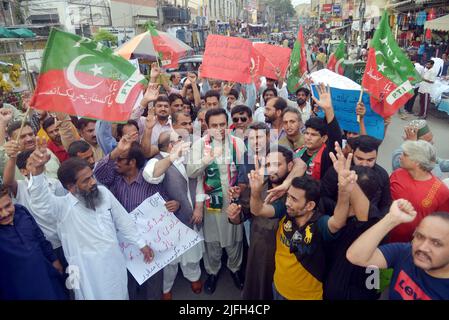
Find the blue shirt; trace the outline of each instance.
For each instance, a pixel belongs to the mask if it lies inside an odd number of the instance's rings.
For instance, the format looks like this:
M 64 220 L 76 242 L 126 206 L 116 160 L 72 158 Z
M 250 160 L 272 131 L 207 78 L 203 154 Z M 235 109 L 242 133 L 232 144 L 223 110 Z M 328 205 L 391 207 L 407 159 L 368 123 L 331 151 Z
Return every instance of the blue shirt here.
M 429 275 L 423 270 L 415 265 L 413 261 L 412 251 L 412 247 L 410 243 L 392 243 L 379 247 L 387 262 L 388 268 L 394 269 L 390 285 L 389 296 L 390 300 L 449 300 L 449 279 L 445 279 L 435 278 Z
M 62 277 L 52 265 L 56 258 L 51 245 L 46 239 L 33 218 L 25 207 L 16 204 L 13 225 L 0 225 L 0 300 L 58 300 L 67 299 L 63 287 L 63 281 Z

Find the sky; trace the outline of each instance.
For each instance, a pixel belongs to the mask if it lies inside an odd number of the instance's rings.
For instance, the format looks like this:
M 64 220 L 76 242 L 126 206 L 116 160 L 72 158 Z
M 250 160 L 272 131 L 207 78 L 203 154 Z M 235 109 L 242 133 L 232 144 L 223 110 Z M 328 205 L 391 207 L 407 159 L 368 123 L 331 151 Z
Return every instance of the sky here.
M 291 0 L 291 2 L 293 6 L 294 7 L 299 4 L 308 3 L 310 3 L 310 0 Z

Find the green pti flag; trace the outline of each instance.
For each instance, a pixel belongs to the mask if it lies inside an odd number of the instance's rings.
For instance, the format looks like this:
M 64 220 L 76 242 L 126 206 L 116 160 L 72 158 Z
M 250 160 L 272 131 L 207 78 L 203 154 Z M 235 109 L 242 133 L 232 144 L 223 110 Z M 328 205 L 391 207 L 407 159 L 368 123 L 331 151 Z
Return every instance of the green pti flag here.
M 339 44 L 335 52 L 331 54 L 326 68 L 341 75 L 345 74 L 344 73 L 344 69 L 343 66 L 345 51 L 345 44 L 343 39 L 342 39 Z
M 31 102 L 31 107 L 38 109 L 56 112 L 62 112 L 76 116 L 104 120 L 114 122 L 122 122 L 128 120 L 135 103 L 147 82 L 136 67 L 122 57 L 115 55 L 111 49 L 88 38 L 84 38 L 52 28 L 44 53 L 41 70 L 36 89 Z
M 391 116 L 413 96 L 414 85 L 422 80 L 412 63 L 398 45 L 395 40 L 389 26 L 389 20 L 387 12 L 385 11 L 371 41 L 369 50 L 367 63 L 362 81 L 362 86 L 371 96 L 372 101 L 371 105 L 374 111 L 385 117 Z
M 290 59 L 290 67 L 289 72 L 287 78 L 287 88 L 290 93 L 294 93 L 301 85 L 301 78 L 307 71 L 307 66 L 306 53 L 304 41 L 303 31 L 301 26 L 298 33 L 297 39 L 294 44 L 294 47 L 291 54 Z

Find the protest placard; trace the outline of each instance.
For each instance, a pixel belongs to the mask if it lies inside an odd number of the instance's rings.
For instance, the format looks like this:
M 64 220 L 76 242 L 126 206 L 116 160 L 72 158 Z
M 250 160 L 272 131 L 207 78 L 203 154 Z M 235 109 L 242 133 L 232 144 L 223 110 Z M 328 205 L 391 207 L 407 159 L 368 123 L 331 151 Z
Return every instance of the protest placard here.
M 272 45 L 261 43 L 254 43 L 253 45 L 265 58 L 265 63 L 261 73 L 260 74 L 268 78 L 277 79 L 275 70 L 278 66 L 281 70 L 281 75 L 285 78 L 288 66 L 291 53 L 291 49 Z
M 330 88 L 331 94 L 332 102 L 336 117 L 341 128 L 351 132 L 360 132 L 360 129 L 355 110 L 360 96 L 360 90 L 346 90 L 332 87 Z M 365 92 L 362 97 L 362 101 L 364 104 L 366 109 L 366 113 L 363 120 L 366 126 L 367 134 L 378 139 L 384 139 L 384 123 L 383 118 L 372 110 L 370 106 L 370 96 Z M 315 84 L 311 86 L 315 97 L 319 97 Z M 320 111 L 317 116 L 324 117 L 324 112 Z
M 201 77 L 222 80 L 231 81 L 241 83 L 251 83 L 251 78 L 250 73 L 251 61 L 252 43 L 245 39 L 241 38 L 216 35 L 209 35 L 206 42 L 206 46 L 201 69 Z
M 139 235 L 145 240 L 147 244 L 154 252 L 154 260 L 148 264 L 144 262 L 143 254 L 137 247 L 119 238 L 120 247 L 125 257 L 128 269 L 133 276 L 140 285 L 150 278 L 150 277 L 187 251 L 197 245 L 203 240 L 202 236 L 182 223 L 175 215 L 166 209 L 164 199 L 158 193 L 148 198 L 140 205 L 136 209 L 130 213 L 137 226 Z

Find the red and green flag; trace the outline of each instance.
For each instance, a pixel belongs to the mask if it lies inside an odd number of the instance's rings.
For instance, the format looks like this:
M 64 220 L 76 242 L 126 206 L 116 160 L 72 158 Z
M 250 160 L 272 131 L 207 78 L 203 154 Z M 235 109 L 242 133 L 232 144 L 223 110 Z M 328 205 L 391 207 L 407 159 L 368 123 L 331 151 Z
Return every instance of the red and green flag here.
M 287 88 L 290 93 L 294 93 L 302 84 L 300 80 L 307 71 L 307 63 L 305 46 L 302 25 L 299 30 L 297 39 L 294 44 L 294 47 L 291 54 L 290 59 L 290 66 L 289 73 L 287 79 Z
M 362 80 L 362 87 L 371 95 L 371 106 L 375 112 L 384 117 L 391 116 L 413 96 L 414 84 L 421 81 L 421 77 L 411 62 L 395 41 L 389 25 L 389 20 L 388 15 L 385 11 L 371 41 L 366 68 Z
M 158 31 L 151 22 L 148 26 L 148 32 L 150 33 L 154 48 L 158 55 L 161 62 L 161 66 L 165 68 L 178 68 L 179 59 L 183 57 L 191 48 L 178 39 L 174 39 L 166 33 Z
M 343 39 L 342 39 L 339 44 L 335 52 L 331 54 L 327 65 L 327 69 L 339 74 L 342 75 L 344 74 L 344 70 L 343 66 L 345 51 L 345 44 Z
M 61 112 L 76 116 L 104 120 L 114 122 L 122 122 L 128 120 L 133 107 L 137 99 L 147 82 L 136 67 L 123 58 L 117 55 L 109 48 L 88 38 L 82 38 L 74 34 L 52 29 L 46 45 L 36 89 L 31 102 L 32 108 L 56 112 Z

